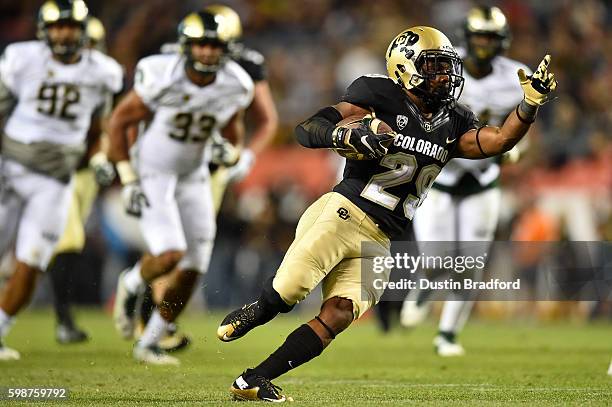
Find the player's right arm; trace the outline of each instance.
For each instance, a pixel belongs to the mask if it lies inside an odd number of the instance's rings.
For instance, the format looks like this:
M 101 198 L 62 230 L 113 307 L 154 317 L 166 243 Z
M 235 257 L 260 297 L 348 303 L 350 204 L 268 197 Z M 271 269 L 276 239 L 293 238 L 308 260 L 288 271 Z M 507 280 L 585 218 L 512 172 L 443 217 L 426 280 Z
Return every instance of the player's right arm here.
M 109 158 L 118 165 L 123 162 L 129 161 L 128 137 L 130 128 L 138 125 L 138 123 L 151 117 L 152 113 L 136 92 L 132 89 L 121 101 L 114 110 L 109 121 L 109 139 L 110 143 L 109 154 Z
M 364 126 L 359 128 L 347 128 L 336 124 L 348 117 L 362 117 L 371 112 L 367 109 L 347 102 L 341 102 L 336 105 L 325 107 L 297 126 L 295 132 L 298 142 L 306 148 L 320 148 L 351 149 L 357 153 L 366 155 L 372 158 L 380 158 L 388 151 L 381 143 L 381 139 L 368 128 Z
M 153 114 L 135 91 L 131 90 L 121 102 L 116 107 L 111 116 L 109 123 L 109 157 L 111 161 L 115 162 L 120 181 L 124 187 L 122 194 L 126 211 L 130 215 L 138 217 L 141 216 L 142 206 L 149 206 L 148 201 L 141 188 L 138 182 L 138 177 L 129 160 L 129 155 L 128 140 L 130 133 L 130 129 L 134 128 L 141 121 L 148 119 Z

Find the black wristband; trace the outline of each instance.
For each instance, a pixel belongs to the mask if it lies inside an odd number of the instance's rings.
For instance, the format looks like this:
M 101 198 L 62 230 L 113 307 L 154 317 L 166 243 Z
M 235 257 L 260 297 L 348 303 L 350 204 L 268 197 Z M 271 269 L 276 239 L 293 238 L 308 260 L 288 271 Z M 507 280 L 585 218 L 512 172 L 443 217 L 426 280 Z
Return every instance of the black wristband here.
M 479 135 L 480 131 L 486 126 L 484 126 L 479 128 L 478 129 L 476 133 L 476 139 L 477 145 L 481 153 L 484 157 L 490 157 L 489 155 L 484 152 L 481 146 L 479 139 Z
M 535 120 L 538 111 L 538 107 L 530 105 L 523 100 L 517 107 L 515 111 L 518 118 L 522 123 L 527 124 L 532 124 Z M 525 116 L 521 116 L 520 112 L 524 112 Z

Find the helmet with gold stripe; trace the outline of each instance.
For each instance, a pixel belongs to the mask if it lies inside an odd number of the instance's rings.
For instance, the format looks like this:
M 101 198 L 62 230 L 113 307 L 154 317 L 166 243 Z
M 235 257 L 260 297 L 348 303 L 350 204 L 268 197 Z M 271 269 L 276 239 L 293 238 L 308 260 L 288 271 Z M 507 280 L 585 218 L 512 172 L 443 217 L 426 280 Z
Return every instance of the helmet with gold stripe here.
M 63 61 L 67 62 L 74 58 L 82 49 L 85 45 L 87 41 L 85 30 L 88 17 L 88 8 L 83 0 L 47 0 L 39 9 L 37 26 L 38 30 L 38 37 L 47 43 L 55 57 Z
M 232 31 L 230 26 L 225 19 L 216 14 L 206 11 L 199 11 L 188 14 L 181 22 L 178 27 L 178 36 L 181 52 L 185 55 L 188 65 L 196 71 L 205 74 L 211 74 L 217 72 L 228 58 L 228 46 L 232 36 Z M 201 58 L 193 54 L 193 46 L 210 47 L 215 51 Z
M 468 55 L 471 59 L 480 64 L 489 64 L 491 60 L 508 49 L 511 41 L 511 36 L 509 27 L 505 14 L 497 7 L 479 6 L 472 8 L 468 13 L 464 25 L 464 32 Z
M 391 41 L 386 54 L 387 71 L 390 78 L 407 91 L 412 93 L 419 97 L 431 111 L 435 111 L 444 106 L 454 106 L 463 88 L 462 62 L 448 38 L 440 31 L 434 28 L 425 26 L 416 26 L 403 31 Z

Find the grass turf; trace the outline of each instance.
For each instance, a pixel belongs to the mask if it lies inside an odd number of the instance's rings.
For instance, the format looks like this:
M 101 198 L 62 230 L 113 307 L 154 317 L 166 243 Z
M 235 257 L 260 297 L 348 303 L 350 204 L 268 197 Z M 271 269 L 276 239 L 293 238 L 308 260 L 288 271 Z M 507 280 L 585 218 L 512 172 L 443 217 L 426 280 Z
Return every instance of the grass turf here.
M 535 324 L 531 322 L 471 322 L 461 338 L 469 354 L 462 358 L 444 359 L 433 355 L 431 343 L 436 328 L 431 322 L 410 333 L 399 331 L 386 335 L 379 333 L 372 319 L 360 322 L 341 335 L 322 356 L 274 381 L 300 404 L 361 406 L 413 404 L 424 405 L 494 405 L 512 403 L 528 405 L 606 405 L 612 403 L 612 377 L 605 375 L 612 353 L 612 327 L 608 324 Z M 255 365 L 280 345 L 288 333 L 306 318 L 296 315 L 285 316 L 257 329 L 241 340 L 227 344 L 216 340 L 215 329 L 222 315 L 191 313 L 180 321 L 193 340 L 192 348 L 176 355 L 183 361 L 180 367 L 157 367 L 138 364 L 131 359 L 131 342 L 121 340 L 114 331 L 110 317 L 98 311 L 82 312 L 78 319 L 93 337 L 90 343 L 66 346 L 56 344 L 53 335 L 54 322 L 50 311 L 39 310 L 23 312 L 5 343 L 21 351 L 22 359 L 16 362 L 0 362 L 0 387 L 42 387 L 68 387 L 70 392 L 69 400 L 40 402 L 35 405 L 238 405 L 231 400 L 227 389 L 233 380 L 245 367 Z M 0 399 L 0 405 L 17 405 L 21 403 Z

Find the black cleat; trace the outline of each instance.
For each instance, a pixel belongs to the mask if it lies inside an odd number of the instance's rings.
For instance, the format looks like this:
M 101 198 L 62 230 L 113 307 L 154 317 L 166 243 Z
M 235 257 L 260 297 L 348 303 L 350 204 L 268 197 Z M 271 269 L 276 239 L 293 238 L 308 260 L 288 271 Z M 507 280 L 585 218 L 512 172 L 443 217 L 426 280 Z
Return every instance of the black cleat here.
M 226 342 L 232 341 L 240 338 L 254 328 L 267 322 L 273 318 L 266 318 L 257 301 L 253 302 L 253 303 L 245 305 L 241 308 L 229 313 L 223 320 L 217 331 L 217 335 L 220 340 Z
M 244 373 L 235 380 L 230 388 L 230 391 L 233 395 L 235 400 L 252 401 L 263 401 L 279 403 L 287 401 L 292 401 L 292 399 L 280 394 L 281 388 L 271 383 L 271 381 L 264 377 L 253 373 L 251 369 L 247 369 Z
M 82 330 L 74 326 L 69 325 L 65 324 L 59 324 L 56 329 L 56 339 L 58 343 L 63 344 L 68 344 L 86 342 L 89 338 L 87 334 Z

